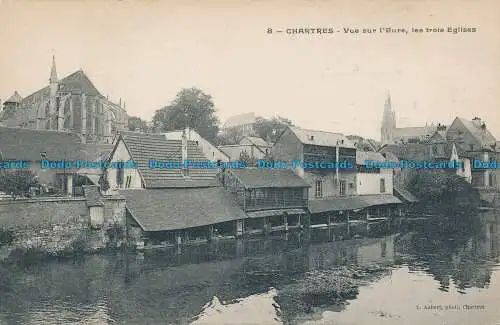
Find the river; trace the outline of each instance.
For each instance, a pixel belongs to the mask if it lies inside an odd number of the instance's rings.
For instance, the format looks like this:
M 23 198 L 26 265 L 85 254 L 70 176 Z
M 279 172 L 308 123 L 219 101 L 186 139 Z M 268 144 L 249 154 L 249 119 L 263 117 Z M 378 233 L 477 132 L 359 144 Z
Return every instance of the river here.
M 453 325 L 460 324 L 499 325 L 500 321 L 500 236 L 498 216 L 491 214 L 484 218 L 480 228 L 464 235 L 435 236 L 424 226 L 408 232 L 342 241 L 332 241 L 327 231 L 313 231 L 310 241 L 304 241 L 300 236 L 292 234 L 283 238 L 220 242 L 216 244 L 186 247 L 179 251 L 175 248 L 137 253 L 118 253 L 96 255 L 71 260 L 34 263 L 4 269 L 0 283 L 0 324 L 193 324 L 233 325 L 244 324 L 350 325 L 405 324 Z M 307 297 L 299 291 L 316 277 L 329 270 L 342 268 L 360 270 L 376 266 L 378 271 L 355 282 L 357 292 L 350 298 Z

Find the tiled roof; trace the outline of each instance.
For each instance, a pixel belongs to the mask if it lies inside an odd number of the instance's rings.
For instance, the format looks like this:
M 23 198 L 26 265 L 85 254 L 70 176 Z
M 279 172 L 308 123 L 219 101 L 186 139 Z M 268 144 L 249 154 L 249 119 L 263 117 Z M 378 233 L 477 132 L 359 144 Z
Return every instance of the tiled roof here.
M 224 124 L 222 128 L 229 128 L 241 125 L 255 123 L 256 119 L 256 115 L 252 112 L 253 113 L 247 113 L 233 116 L 228 118 Z
M 381 162 L 385 162 L 386 160 L 382 154 L 378 152 L 364 151 L 357 150 L 356 153 L 356 163 L 359 165 L 365 165 L 366 160 Z
M 248 139 L 249 141 L 257 146 L 262 147 L 269 147 L 270 145 L 263 139 L 259 137 L 248 136 L 244 138 L 239 142 L 241 143 L 244 139 Z
M 412 203 L 418 202 L 419 201 L 417 197 L 407 190 L 394 184 L 394 186 L 393 188 L 395 192 L 395 194 L 402 198 L 405 201 Z
M 402 203 L 399 199 L 389 194 L 382 195 L 366 195 L 344 198 L 321 199 L 317 200 L 309 200 L 309 209 L 311 213 L 318 213 L 332 211 L 339 211 L 354 210 L 366 208 L 372 206 L 388 204 L 395 204 Z
M 22 98 L 16 90 L 13 95 L 7 99 L 4 103 L 21 103 L 22 99 Z
M 297 175 L 292 170 L 284 169 L 275 169 L 253 168 L 244 168 L 242 169 L 232 169 L 227 172 L 234 175 L 238 178 L 245 188 L 280 188 L 303 187 L 311 187 L 307 182 Z
M 348 139 L 345 135 L 338 133 L 329 132 L 323 131 L 311 130 L 299 128 L 300 127 L 289 126 L 289 128 L 297 137 L 303 144 L 308 144 L 322 146 L 327 146 L 332 147 L 337 145 L 337 142 L 342 143 L 340 146 L 350 148 L 355 148 L 353 142 Z
M 385 145 L 378 151 L 382 153 L 386 153 L 390 152 L 395 155 L 398 159 L 403 160 L 409 160 L 422 161 L 430 159 L 430 149 L 429 145 L 425 144 L 417 143 L 407 143 L 405 144 L 391 144 Z
M 210 188 L 176 189 L 148 189 L 126 190 L 120 192 L 126 199 L 128 209 L 144 231 L 160 231 L 182 229 L 207 225 L 234 220 L 243 219 L 247 217 L 237 204 L 223 188 L 219 187 L 214 187 Z
M 86 185 L 88 186 L 83 186 L 84 194 L 86 201 L 88 207 L 104 206 L 104 204 L 102 200 L 101 199 L 101 194 L 99 190 L 99 186 L 95 185 Z
M 165 135 L 161 134 L 150 134 L 134 132 L 122 132 L 120 134 L 133 159 L 137 164 L 138 168 L 145 182 L 146 188 L 175 187 L 197 187 L 220 186 L 220 184 L 216 178 L 217 169 L 189 169 L 189 177 L 183 177 L 181 169 L 171 169 L 149 168 L 149 160 L 182 162 L 181 140 L 166 140 Z M 188 141 L 188 160 L 195 162 L 203 162 L 208 160 L 198 148 L 195 142 Z
M 0 151 L 4 160 L 18 160 L 39 161 L 41 158 L 41 153 L 46 153 L 47 160 L 71 160 L 86 159 L 80 139 L 77 135 L 69 133 L 45 130 L 39 130 L 16 128 L 12 128 L 0 127 Z
M 429 136 L 433 134 L 436 130 L 436 126 L 426 126 L 422 127 L 410 127 L 398 128 L 394 129 L 394 138 L 398 138 L 405 139 L 415 137 L 420 137 L 428 135 Z
M 494 137 L 489 131 L 487 128 L 483 128 L 478 124 L 476 124 L 472 121 L 467 120 L 463 118 L 457 117 L 457 118 L 465 127 L 478 142 L 482 145 L 491 149 L 490 146 L 496 143 L 496 139 Z

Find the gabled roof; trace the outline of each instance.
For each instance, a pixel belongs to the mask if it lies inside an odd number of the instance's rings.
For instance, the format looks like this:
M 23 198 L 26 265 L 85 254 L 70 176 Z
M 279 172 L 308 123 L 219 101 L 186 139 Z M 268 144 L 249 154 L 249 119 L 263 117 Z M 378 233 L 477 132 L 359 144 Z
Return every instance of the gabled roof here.
M 491 145 L 494 145 L 496 142 L 496 140 L 486 127 L 484 128 L 481 127 L 481 124 L 477 123 L 477 124 L 472 121 L 467 120 L 463 118 L 457 117 L 454 122 L 459 121 L 474 138 L 478 142 L 483 146 L 491 150 Z
M 228 193 L 221 187 L 214 187 L 210 188 L 172 189 L 133 189 L 123 190 L 120 192 L 126 199 L 128 210 L 144 231 L 160 231 L 182 229 L 207 225 L 234 220 L 243 219 L 246 217 L 244 213 L 241 209 Z
M 78 70 L 64 78 L 60 81 L 60 90 L 66 92 L 82 92 L 92 96 L 98 96 L 103 97 L 101 93 L 97 89 L 87 76 L 82 70 Z
M 422 137 L 428 135 L 430 136 L 436 129 L 436 127 L 434 126 L 426 126 L 422 127 L 410 127 L 398 128 L 394 129 L 393 134 L 394 134 L 393 138 L 399 138 L 404 139 L 416 137 Z
M 343 134 L 324 131 L 313 130 L 305 129 L 293 126 L 288 126 L 289 130 L 304 144 L 308 144 L 312 145 L 332 147 L 336 146 L 338 142 L 341 147 L 355 148 L 354 144 Z
M 6 103 L 21 103 L 22 99 L 22 98 L 16 90 L 14 93 L 14 94 L 5 101 L 3 102 Z
M 246 136 L 240 141 L 240 145 L 242 141 L 246 139 L 250 142 L 259 147 L 269 147 L 270 145 L 263 139 L 259 137 L 250 136 Z
M 232 169 L 227 172 L 234 175 L 235 175 L 245 188 L 307 188 L 311 186 L 307 182 L 297 175 L 292 170 L 284 169 L 269 169 L 248 167 L 241 169 Z
M 59 90 L 64 92 L 79 93 L 86 93 L 87 95 L 94 96 L 104 97 L 97 89 L 87 76 L 82 70 L 78 70 L 67 76 L 59 81 Z M 50 92 L 49 86 L 47 86 L 31 94 L 23 100 L 28 101 L 37 96 L 47 96 Z
M 407 143 L 403 144 L 388 144 L 383 146 L 379 151 L 381 153 L 387 153 L 389 152 L 395 155 L 398 159 L 403 160 L 407 160 L 424 161 L 430 159 L 430 148 L 428 144 L 414 143 Z
M 247 124 L 251 124 L 256 122 L 256 117 L 255 113 L 251 112 L 252 113 L 248 113 L 236 115 L 228 118 L 224 124 L 222 128 L 228 128 L 235 127 L 241 125 Z
M 180 140 L 167 140 L 163 134 L 151 134 L 127 131 L 120 133 L 120 137 L 123 141 L 129 152 L 132 160 L 136 161 L 140 174 L 142 175 L 146 188 L 194 187 L 198 187 L 221 186 L 216 177 L 217 169 L 189 169 L 189 177 L 183 177 L 181 169 L 171 169 L 149 168 L 149 160 L 180 162 L 182 161 L 182 145 Z M 198 148 L 195 142 L 188 141 L 188 160 L 195 162 L 205 162 L 208 160 Z
M 356 164 L 359 165 L 365 165 L 365 162 L 369 160 L 372 161 L 380 162 L 384 162 L 387 160 L 386 159 L 382 154 L 378 152 L 364 151 L 357 150 L 356 153 Z
M 0 151 L 3 160 L 18 160 L 37 161 L 41 160 L 41 153 L 45 153 L 48 160 L 76 160 L 80 159 L 85 160 L 86 156 L 82 149 L 83 146 L 80 139 L 77 135 L 70 133 L 45 130 L 39 130 L 15 128 L 0 127 Z

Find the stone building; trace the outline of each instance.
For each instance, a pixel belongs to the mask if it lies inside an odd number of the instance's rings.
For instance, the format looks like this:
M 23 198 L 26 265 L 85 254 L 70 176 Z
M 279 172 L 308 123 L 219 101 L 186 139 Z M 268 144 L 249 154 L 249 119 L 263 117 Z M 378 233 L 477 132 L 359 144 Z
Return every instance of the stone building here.
M 424 142 L 439 128 L 433 124 L 420 127 L 406 127 L 400 128 L 396 127 L 396 121 L 395 110 L 393 112 L 390 94 L 388 94 L 384 107 L 384 110 L 381 128 L 381 140 L 382 144 L 392 144 L 406 142 Z
M 57 77 L 55 59 L 53 59 L 49 81 L 49 85 L 24 98 L 21 97 L 17 91 L 9 99 L 4 102 L 4 108 L 0 118 L 0 125 L 9 127 L 63 131 L 75 133 L 85 142 L 104 143 L 111 143 L 114 136 L 117 132 L 128 129 L 128 118 L 124 105 L 111 102 L 104 96 L 98 90 L 83 71 L 79 70 L 61 79 Z

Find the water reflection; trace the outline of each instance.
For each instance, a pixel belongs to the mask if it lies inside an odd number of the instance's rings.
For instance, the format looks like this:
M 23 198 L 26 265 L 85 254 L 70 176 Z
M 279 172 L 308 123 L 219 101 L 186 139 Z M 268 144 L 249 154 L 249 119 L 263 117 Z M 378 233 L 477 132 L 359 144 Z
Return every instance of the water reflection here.
M 398 290 L 406 292 L 405 285 L 411 287 L 415 281 L 420 281 L 422 293 L 430 299 L 455 292 L 478 294 L 476 288 L 484 289 L 481 294 L 486 297 L 498 273 L 499 247 L 498 217 L 489 215 L 482 226 L 470 233 L 457 236 L 435 232 L 436 227 L 426 226 L 408 233 L 381 237 L 336 241 L 328 231 L 316 231 L 311 236 L 311 241 L 305 241 L 303 237 L 293 233 L 284 238 L 221 242 L 216 244 L 184 247 L 180 255 L 176 248 L 140 253 L 91 256 L 82 260 L 49 262 L 2 272 L 0 311 L 0 324 L 189 324 L 202 308 L 216 296 L 223 302 L 261 294 L 273 287 L 277 289 L 279 300 L 280 292 L 307 278 L 311 271 L 356 266 L 383 265 L 388 271 L 383 279 L 372 279 L 373 285 L 383 284 L 388 279 L 396 279 L 402 283 L 401 287 L 387 286 L 378 293 L 397 296 Z M 345 305 L 339 306 L 339 301 L 312 303 L 304 309 L 305 301 L 287 300 L 282 295 L 280 303 L 283 313 L 283 321 L 287 324 L 302 323 L 327 311 L 339 311 L 345 309 Z M 364 302 L 355 313 L 362 313 L 370 308 Z M 352 305 L 363 302 L 363 289 Z M 434 282 L 421 279 L 422 274 L 430 274 Z

